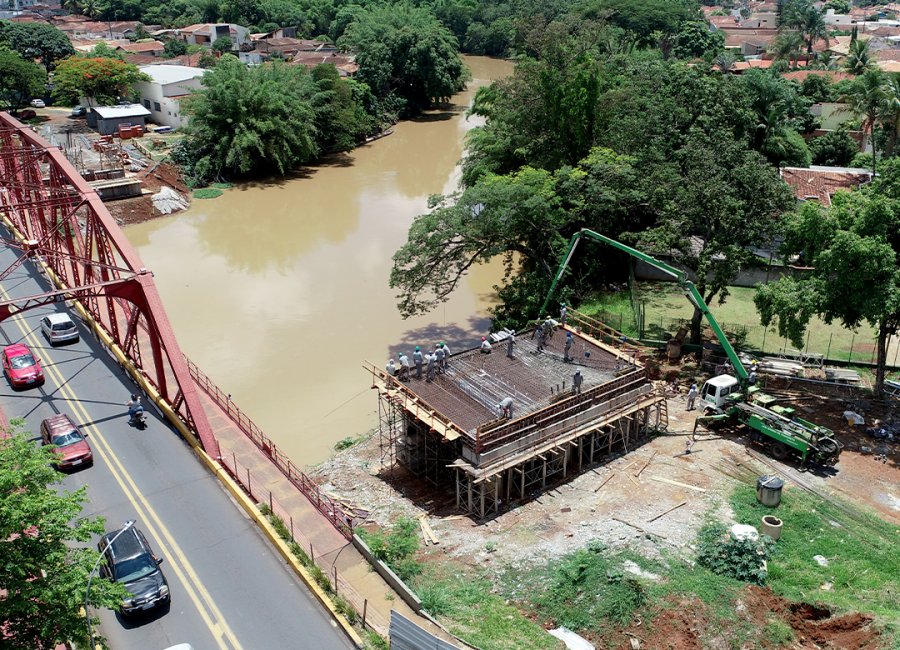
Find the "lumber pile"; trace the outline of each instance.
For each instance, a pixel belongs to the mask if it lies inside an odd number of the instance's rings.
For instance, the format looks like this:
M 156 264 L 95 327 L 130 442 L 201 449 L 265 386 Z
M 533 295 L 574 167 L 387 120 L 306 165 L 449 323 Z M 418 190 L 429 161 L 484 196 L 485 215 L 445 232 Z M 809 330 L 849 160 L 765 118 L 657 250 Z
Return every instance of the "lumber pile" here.
M 775 357 L 764 357 L 759 364 L 759 371 L 764 373 L 781 376 L 791 376 L 798 377 L 803 375 L 804 366 L 801 362 Z
M 860 376 L 856 371 L 852 370 L 837 368 L 825 368 L 826 380 L 831 381 L 848 384 L 858 384 L 860 381 Z

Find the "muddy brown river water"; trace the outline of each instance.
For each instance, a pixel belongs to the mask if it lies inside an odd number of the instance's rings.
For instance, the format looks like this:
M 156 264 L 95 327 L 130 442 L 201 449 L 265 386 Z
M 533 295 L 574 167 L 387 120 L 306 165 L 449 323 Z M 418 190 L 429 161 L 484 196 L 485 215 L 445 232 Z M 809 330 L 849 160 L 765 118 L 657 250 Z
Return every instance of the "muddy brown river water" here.
M 240 185 L 214 200 L 195 200 L 188 212 L 128 227 L 125 231 L 154 277 L 183 350 L 284 450 L 299 464 L 314 464 L 327 458 L 338 440 L 370 430 L 377 425 L 376 400 L 369 375 L 361 366 L 366 359 L 382 367 L 390 354 L 445 340 L 454 352 L 477 344 L 489 325 L 487 310 L 496 300 L 493 288 L 503 274 L 500 263 L 474 268 L 448 303 L 427 316 L 403 320 L 397 311 L 394 291 L 387 287 L 392 255 L 404 242 L 413 217 L 426 211 L 428 195 L 451 192 L 457 187 L 465 133 L 479 122 L 464 116 L 477 88 L 512 72 L 512 63 L 480 57 L 465 57 L 474 78 L 466 90 L 453 98 L 452 107 L 395 126 L 394 134 L 284 180 Z

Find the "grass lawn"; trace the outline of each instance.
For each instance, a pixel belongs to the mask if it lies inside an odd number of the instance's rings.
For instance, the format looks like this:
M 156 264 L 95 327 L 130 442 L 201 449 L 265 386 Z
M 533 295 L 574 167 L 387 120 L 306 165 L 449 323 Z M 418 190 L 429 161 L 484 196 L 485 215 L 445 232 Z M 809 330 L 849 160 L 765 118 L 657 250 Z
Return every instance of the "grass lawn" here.
M 724 329 L 730 333 L 746 328 L 746 346 L 771 352 L 793 349 L 793 345 L 777 335 L 775 329 L 770 327 L 768 331 L 762 326 L 753 301 L 755 288 L 732 287 L 725 303 L 720 305 L 715 301 L 709 307 Z M 803 350 L 823 354 L 828 358 L 841 360 L 872 361 L 875 348 L 875 331 L 865 323 L 855 333 L 836 324 L 827 325 L 818 318 L 813 318 L 808 329 L 808 340 Z M 645 337 L 656 338 L 666 332 L 673 334 L 677 324 L 690 319 L 693 310 L 692 306 L 674 283 L 641 283 L 637 285 L 640 301 L 644 303 Z M 894 363 L 890 357 L 887 362 Z M 629 305 L 626 294 L 625 301 Z

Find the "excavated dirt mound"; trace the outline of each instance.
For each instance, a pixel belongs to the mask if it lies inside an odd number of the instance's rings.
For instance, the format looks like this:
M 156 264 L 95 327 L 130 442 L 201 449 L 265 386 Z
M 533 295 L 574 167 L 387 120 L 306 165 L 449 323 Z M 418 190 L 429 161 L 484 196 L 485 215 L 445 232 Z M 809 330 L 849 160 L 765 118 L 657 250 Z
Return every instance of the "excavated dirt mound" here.
M 881 646 L 879 632 L 871 625 L 873 617 L 859 613 L 852 613 L 836 616 L 826 607 L 807 603 L 795 603 L 774 594 L 771 590 L 750 585 L 741 594 L 735 608 L 735 617 L 750 624 L 761 635 L 755 640 L 764 647 L 770 647 L 765 636 L 765 626 L 774 619 L 779 619 L 790 625 L 794 635 L 792 650 L 814 650 L 835 649 L 858 650 L 878 650 Z M 729 645 L 725 639 L 714 639 L 706 628 L 705 606 L 694 599 L 675 603 L 640 628 L 628 628 L 623 631 L 622 639 L 609 646 L 624 650 L 632 649 L 629 635 L 639 639 L 641 648 L 657 650 L 704 650 L 708 648 Z

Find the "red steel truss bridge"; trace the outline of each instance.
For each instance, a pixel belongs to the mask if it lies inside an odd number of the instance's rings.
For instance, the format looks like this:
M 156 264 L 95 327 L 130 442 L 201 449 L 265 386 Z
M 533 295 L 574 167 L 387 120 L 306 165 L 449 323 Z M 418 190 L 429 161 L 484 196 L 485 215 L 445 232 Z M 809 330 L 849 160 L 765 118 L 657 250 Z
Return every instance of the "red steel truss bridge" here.
M 168 407 L 197 438 L 208 455 L 219 458 L 218 445 L 200 401 L 199 393 L 177 341 L 151 274 L 143 265 L 139 256 L 91 186 L 75 170 L 63 153 L 7 113 L 0 112 L 0 218 L 13 237 L 3 244 L 20 251 L 17 261 L 0 272 L 0 283 L 29 259 L 35 261 L 57 288 L 39 295 L 0 301 L 0 321 L 22 311 L 61 301 L 75 301 L 76 308 L 123 365 L 130 365 L 158 395 L 164 409 Z

